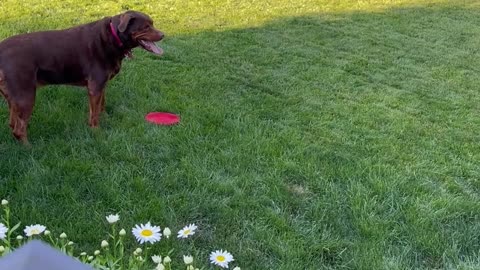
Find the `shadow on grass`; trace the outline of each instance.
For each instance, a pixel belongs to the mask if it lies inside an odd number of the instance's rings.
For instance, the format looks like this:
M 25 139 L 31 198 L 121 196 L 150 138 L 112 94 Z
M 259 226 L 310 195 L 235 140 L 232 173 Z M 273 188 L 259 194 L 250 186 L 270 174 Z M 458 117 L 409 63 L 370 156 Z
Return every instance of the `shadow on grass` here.
M 99 214 L 120 209 L 137 209 L 133 218 L 149 218 L 161 205 L 169 204 L 176 212 L 165 210 L 164 222 L 173 223 L 185 220 L 202 220 L 208 238 L 198 241 L 211 248 L 218 242 L 235 251 L 237 261 L 247 269 L 383 269 L 446 268 L 467 263 L 479 250 L 479 204 L 472 200 L 480 189 L 479 178 L 478 113 L 480 81 L 478 77 L 480 22 L 479 9 L 456 6 L 432 6 L 427 8 L 398 8 L 378 13 L 322 14 L 276 20 L 261 27 L 169 37 L 164 43 L 166 54 L 161 59 L 137 50 L 136 60 L 126 61 L 120 76 L 110 83 L 107 91 L 108 114 L 102 118 L 102 130 L 93 133 L 86 127 L 87 109 L 86 93 L 69 87 L 49 87 L 40 91 L 29 131 L 33 150 L 24 150 L 12 141 L 7 126 L 7 111 L 4 105 L 0 109 L 0 171 L 2 186 L 0 197 L 23 198 L 24 204 L 16 206 L 22 220 L 38 221 L 48 218 L 53 225 L 61 228 L 67 214 L 72 219 L 88 218 L 92 210 Z M 143 114 L 155 110 L 177 112 L 183 117 L 181 125 L 165 128 L 143 123 Z M 141 201 L 155 202 L 150 210 L 138 210 L 134 203 Z M 80 236 L 91 242 L 98 236 L 87 232 Z M 93 225 L 83 222 L 77 225 L 85 231 Z M 52 208 L 53 203 L 64 206 Z

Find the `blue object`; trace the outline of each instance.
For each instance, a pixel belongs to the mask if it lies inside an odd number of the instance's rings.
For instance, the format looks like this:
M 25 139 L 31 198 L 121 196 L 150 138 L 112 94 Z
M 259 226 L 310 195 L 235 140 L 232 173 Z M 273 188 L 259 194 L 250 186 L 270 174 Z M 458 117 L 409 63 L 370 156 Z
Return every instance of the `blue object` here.
M 33 240 L 11 253 L 1 258 L 0 259 L 0 270 L 94 270 L 90 266 L 86 265 L 75 259 L 61 252 L 38 240 Z

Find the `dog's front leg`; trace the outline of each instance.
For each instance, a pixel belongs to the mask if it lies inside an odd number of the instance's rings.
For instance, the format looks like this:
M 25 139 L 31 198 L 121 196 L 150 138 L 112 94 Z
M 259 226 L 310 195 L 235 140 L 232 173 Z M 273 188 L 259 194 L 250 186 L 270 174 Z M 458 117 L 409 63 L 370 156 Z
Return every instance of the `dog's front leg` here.
M 104 90 L 107 80 L 105 76 L 105 79 L 92 79 L 88 80 L 88 84 L 87 89 L 88 87 L 89 105 L 89 125 L 94 128 L 98 127 L 99 123 L 99 116 L 102 110 L 102 103 L 104 92 Z

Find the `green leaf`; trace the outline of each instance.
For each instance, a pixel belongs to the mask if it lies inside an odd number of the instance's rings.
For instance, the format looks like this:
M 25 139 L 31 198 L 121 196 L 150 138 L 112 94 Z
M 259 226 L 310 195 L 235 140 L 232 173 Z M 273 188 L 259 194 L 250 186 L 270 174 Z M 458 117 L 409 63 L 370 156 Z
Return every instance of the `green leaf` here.
M 18 223 L 9 230 L 8 233 L 9 236 L 20 227 L 21 223 L 20 221 L 19 223 Z

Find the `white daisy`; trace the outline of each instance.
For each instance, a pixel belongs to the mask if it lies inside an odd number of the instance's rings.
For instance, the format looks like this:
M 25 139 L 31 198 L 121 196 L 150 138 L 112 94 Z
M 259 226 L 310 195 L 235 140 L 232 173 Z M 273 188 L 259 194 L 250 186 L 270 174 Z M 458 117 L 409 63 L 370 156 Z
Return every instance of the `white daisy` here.
M 188 265 L 193 263 L 193 256 L 187 256 L 183 255 L 183 259 L 185 264 Z
M 167 227 L 165 229 L 164 227 L 163 234 L 166 238 L 169 238 L 171 234 L 171 230 Z
M 101 245 L 102 248 L 106 248 L 110 245 L 109 244 L 106 240 L 102 240 Z
M 144 225 L 145 224 L 135 225 L 135 226 L 132 230 L 133 235 L 135 236 L 137 241 L 141 244 L 146 243 L 144 242 L 154 243 L 158 241 L 160 241 L 162 235 L 160 232 L 161 230 L 159 226 L 152 226 L 149 221 L 148 223 Z
M 156 264 L 160 264 L 162 261 L 162 257 L 158 255 L 155 255 L 151 257 L 152 261 Z
M 106 216 L 106 221 L 107 219 L 108 223 L 113 224 L 119 221 L 119 219 L 120 219 L 118 214 L 114 215 L 111 214 L 111 215 Z
M 191 224 L 187 226 L 186 226 L 181 230 L 178 233 L 178 238 L 186 238 L 191 235 L 195 234 L 195 230 L 198 228 L 195 224 Z
M 210 255 L 210 259 L 211 263 L 212 263 L 223 268 L 228 268 L 228 263 L 234 261 L 233 257 L 229 252 L 221 250 L 219 250 L 212 252 Z
M 2 223 L 0 223 L 0 240 L 6 239 L 5 238 L 8 231 L 8 228 Z
M 24 230 L 25 235 L 28 237 L 35 235 L 39 235 L 45 231 L 46 227 L 42 225 L 38 224 L 34 225 L 26 226 L 26 228 Z

